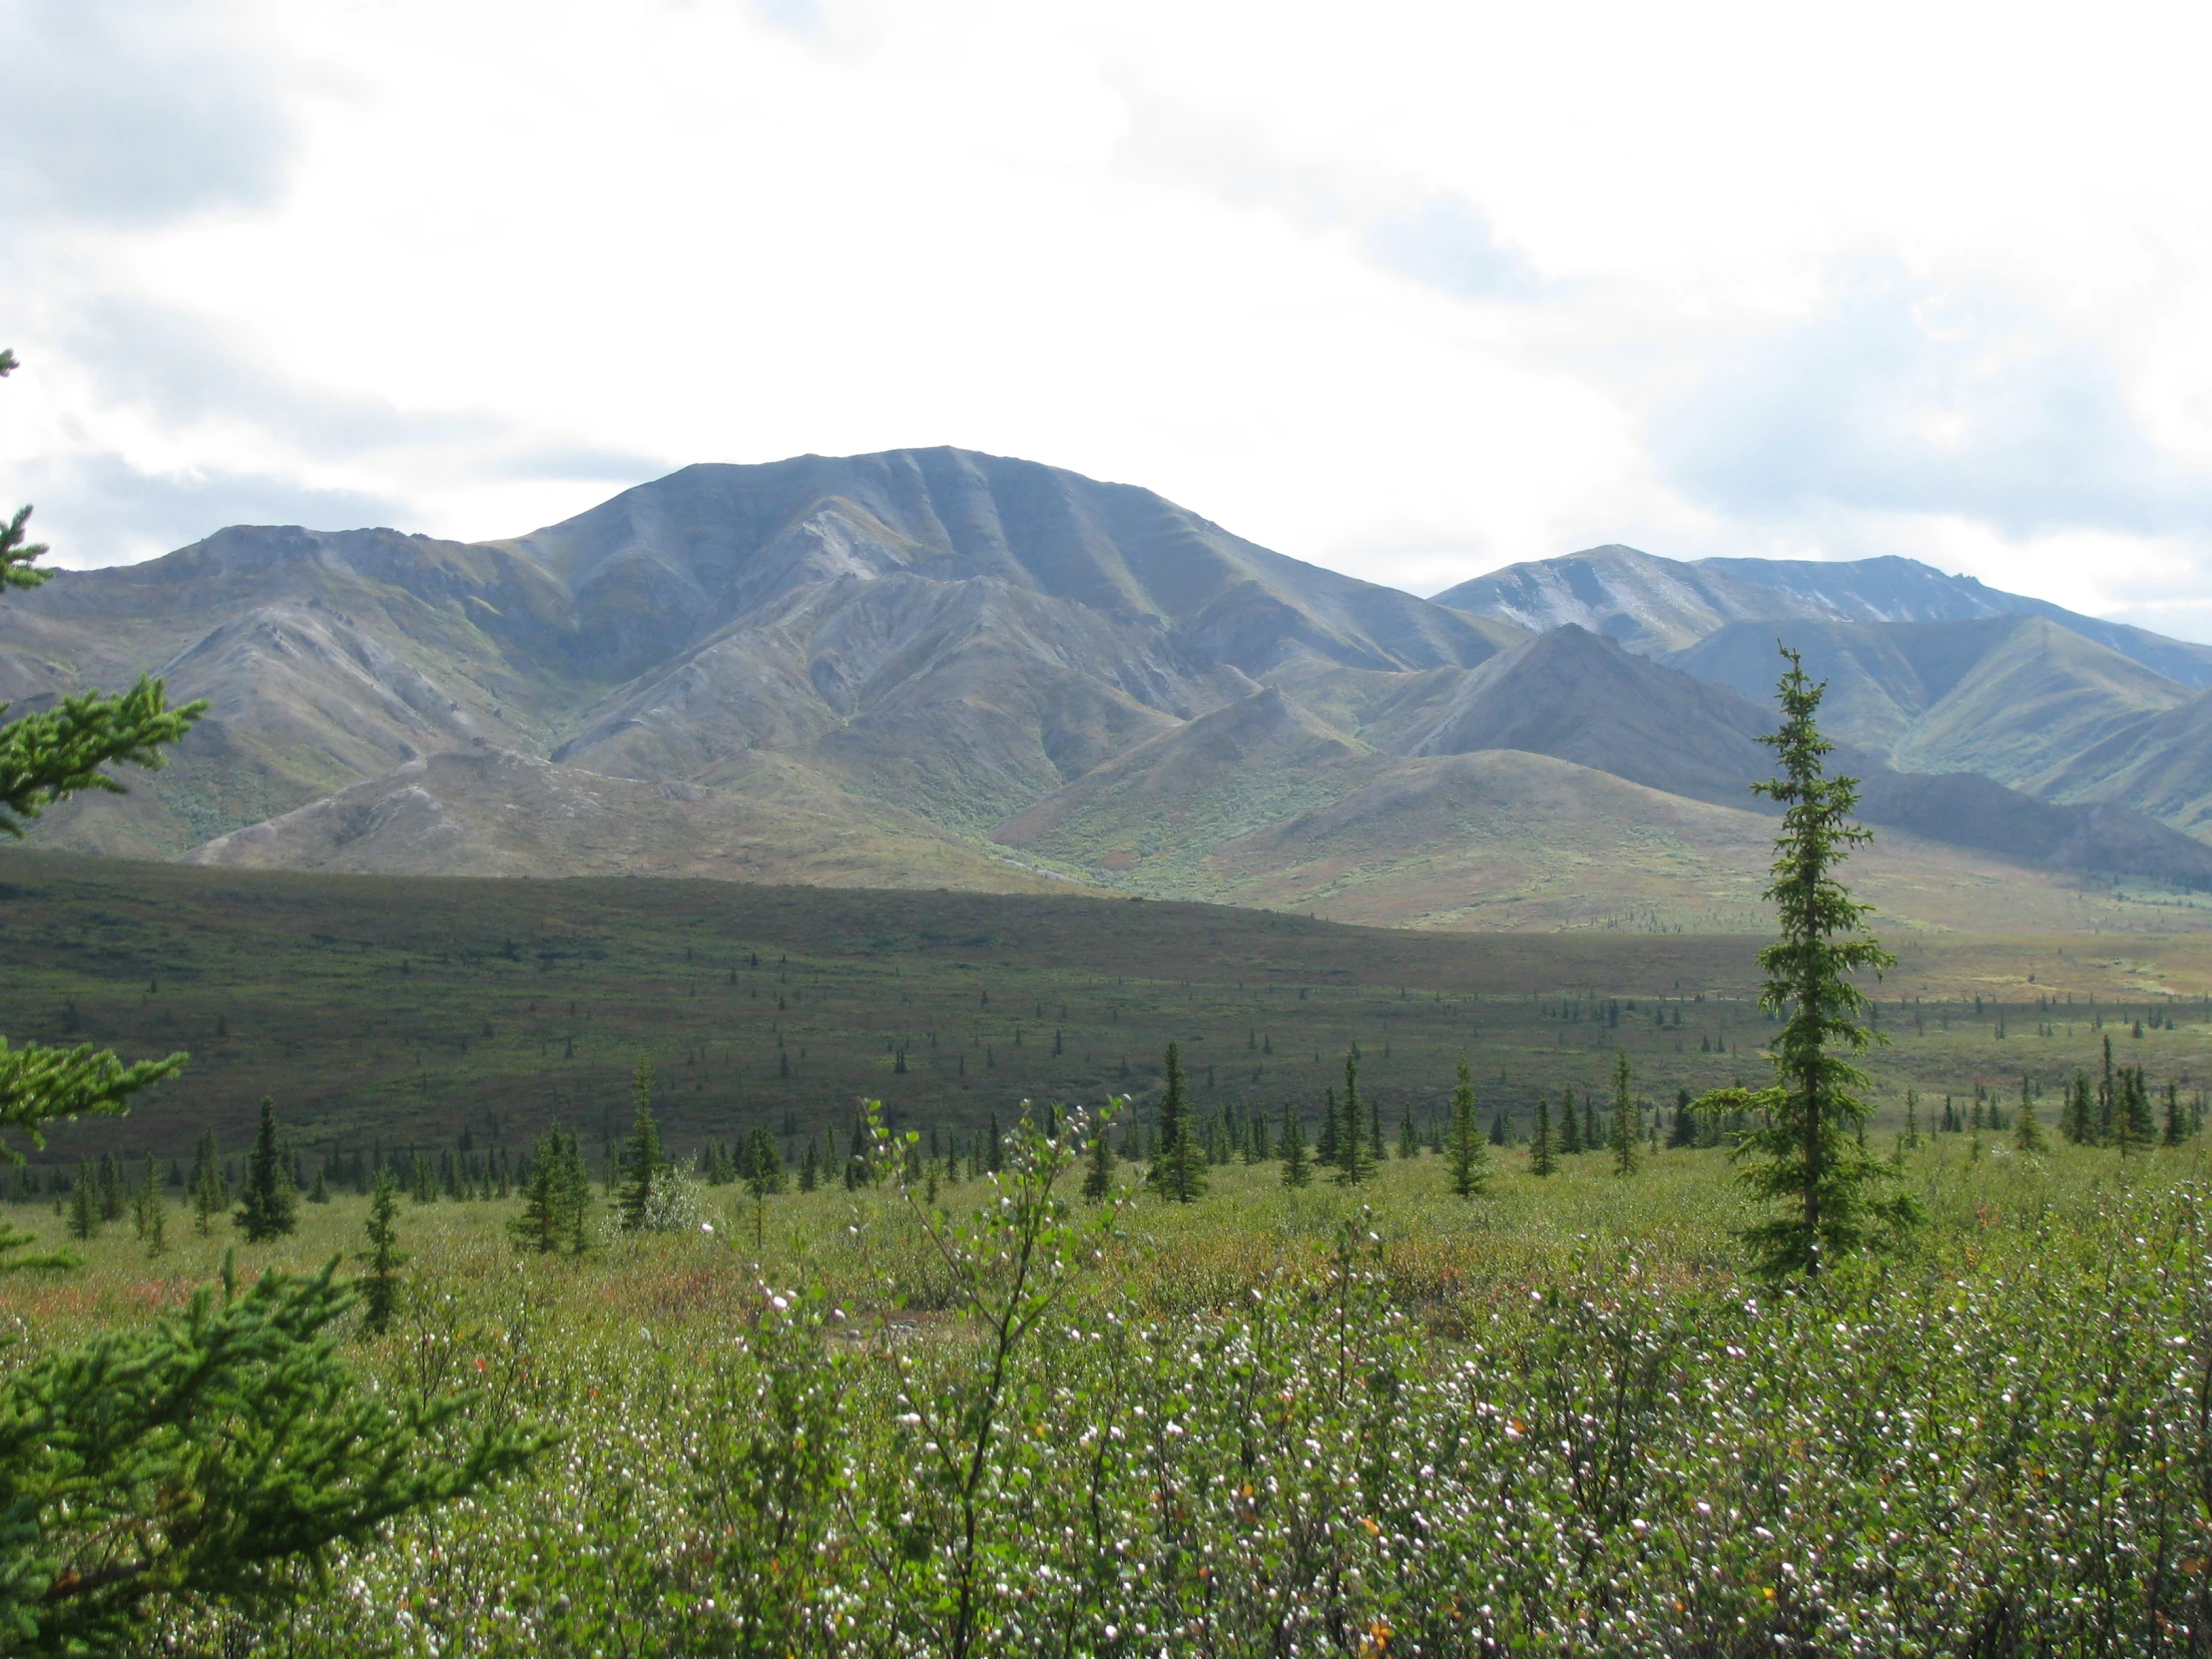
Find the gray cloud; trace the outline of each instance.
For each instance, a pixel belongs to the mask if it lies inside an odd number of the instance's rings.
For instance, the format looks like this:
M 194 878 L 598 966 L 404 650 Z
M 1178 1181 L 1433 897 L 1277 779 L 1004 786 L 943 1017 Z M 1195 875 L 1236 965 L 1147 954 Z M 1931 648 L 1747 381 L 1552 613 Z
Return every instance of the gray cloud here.
M 38 538 L 52 546 L 51 565 L 79 568 L 131 561 L 190 544 L 225 526 L 241 523 L 299 524 L 323 530 L 383 524 L 404 527 L 405 509 L 394 500 L 368 493 L 315 488 L 281 476 L 233 472 L 201 472 L 179 477 L 147 473 L 115 453 L 42 460 L 11 469 L 12 488 L 36 504 L 34 527 Z
M 294 140 L 271 77 L 259 59 L 226 37 L 211 7 L 188 0 L 19 0 L 0 8 L 0 60 L 8 69 L 7 94 L 0 101 L 0 210 L 17 219 L 46 217 L 143 223 L 215 206 L 265 206 L 278 197 Z
M 2111 362 L 2094 348 L 1991 296 L 1933 294 L 1886 266 L 1847 272 L 1828 307 L 1801 322 L 1721 350 L 1690 389 L 1659 407 L 1650 425 L 1651 448 L 1673 485 L 1721 511 L 1772 521 L 1847 511 L 1960 515 L 2014 537 L 2065 530 L 2100 529 L 2136 534 L 2203 533 L 2212 503 L 2212 478 L 2157 447 L 2131 406 Z
M 248 344 L 182 311 L 108 294 L 84 297 L 56 329 L 55 343 L 89 372 L 105 404 L 144 410 L 158 427 L 176 430 L 214 421 L 255 427 L 305 463 L 352 462 L 408 471 L 408 452 L 434 451 L 480 479 L 606 481 L 628 485 L 670 470 L 656 457 L 537 434 L 499 414 L 405 410 L 386 400 L 305 385 L 262 364 Z M 88 462 L 53 461 L 49 473 L 25 475 L 40 492 L 41 518 L 58 538 L 66 520 L 72 557 L 102 563 L 189 543 L 226 522 L 301 520 L 322 528 L 356 526 L 381 513 L 387 523 L 405 512 L 396 496 L 318 490 L 273 474 L 210 473 L 185 480 L 142 474 L 111 457 Z M 40 367 L 34 353 L 25 372 Z
M 146 408 L 169 426 L 219 417 L 241 419 L 280 434 L 286 443 L 310 456 L 329 460 L 403 443 L 480 441 L 502 430 L 502 423 L 483 416 L 405 412 L 386 400 L 307 387 L 260 364 L 250 346 L 188 313 L 133 299 L 104 295 L 83 298 L 57 333 L 72 358 L 91 371 L 107 400 Z

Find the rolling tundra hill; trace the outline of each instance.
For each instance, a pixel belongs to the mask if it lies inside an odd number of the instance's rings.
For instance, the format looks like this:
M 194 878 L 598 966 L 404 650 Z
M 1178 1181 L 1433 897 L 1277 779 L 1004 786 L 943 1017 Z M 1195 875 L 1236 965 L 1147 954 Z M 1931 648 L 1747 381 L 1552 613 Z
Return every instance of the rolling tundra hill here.
M 1685 910 L 1718 915 L 1762 862 L 1771 828 L 1748 786 L 1767 773 L 1772 609 L 1838 662 L 1838 707 L 1874 823 L 1909 833 L 1898 856 L 1968 893 L 1993 861 L 2056 891 L 2085 871 L 2212 885 L 2212 850 L 2082 782 L 2065 801 L 2011 790 L 2192 694 L 2060 621 L 1989 612 L 2002 598 L 1900 560 L 1798 571 L 1678 565 L 1620 548 L 1513 571 L 1441 605 L 1285 558 L 1149 492 L 1015 459 L 938 449 L 684 469 L 531 535 L 470 545 L 387 531 L 237 527 L 144 566 L 67 575 L 0 605 L 0 692 L 23 708 L 148 671 L 214 708 L 165 773 L 52 813 L 37 844 L 237 866 L 395 873 L 668 873 L 863 885 L 1022 889 L 1075 885 L 1387 913 L 1458 926 L 1508 915 L 1483 888 L 1553 894 L 1518 913 L 1549 926 L 1679 890 Z M 1684 881 L 1676 844 L 1706 847 L 1718 876 Z M 1690 647 L 1684 673 L 1649 654 L 1676 639 Z
M 1597 857 L 1563 849 L 1608 844 L 1630 865 L 1628 825 L 1655 812 L 1653 796 L 1675 803 L 1657 817 L 1670 822 L 1694 801 L 1739 815 L 1741 822 L 1698 819 L 1700 838 L 1737 848 L 1772 840 L 1771 809 L 1751 789 L 1772 772 L 1768 713 L 1749 700 L 1570 625 L 1516 644 L 1475 669 L 1419 678 L 1400 701 L 1315 698 L 1354 729 L 1337 728 L 1275 687 L 1138 746 L 996 828 L 993 837 L 1100 881 L 1139 873 L 1151 889 L 1185 895 L 1238 892 L 1293 903 L 1303 881 L 1342 894 L 1354 870 L 1397 869 L 1409 859 L 1477 860 L 1510 843 L 1517 889 L 1545 851 L 1560 871 L 1576 866 L 1607 909 L 1626 903 L 1635 882 L 1596 874 Z M 2212 848 L 2131 811 L 2047 802 L 1969 774 L 1904 774 L 1846 745 L 1835 760 L 1862 777 L 1862 816 L 1870 823 L 2017 865 L 2051 869 L 2128 870 L 2190 885 L 2212 884 Z M 1512 771 L 1500 757 L 1566 763 L 1575 779 L 1553 767 Z M 1471 906 L 1423 890 L 1414 903 L 1458 912 Z M 1335 848 L 1325 859 L 1300 850 L 1315 835 Z M 1445 758 L 1487 757 L 1490 767 L 1437 766 Z M 1565 831 L 1579 812 L 1606 831 Z M 1504 794 L 1469 789 L 1510 779 Z M 1323 676 L 1322 690 L 1341 689 L 1341 677 Z M 1345 846 L 1364 848 L 1347 865 Z
M 2194 697 L 2190 689 L 2045 618 L 2022 616 L 1959 622 L 1886 624 L 1803 622 L 1788 625 L 1788 643 L 1802 653 L 1808 674 L 1829 684 L 1822 715 L 1827 729 L 1905 771 L 1967 771 L 2020 788 L 2148 715 L 2179 707 Z M 1731 623 L 1664 662 L 1754 700 L 1769 693 L 1776 668 L 1777 630 L 1772 623 Z
M 950 834 L 900 810 L 848 794 L 780 755 L 745 756 L 737 789 L 611 777 L 483 745 L 431 754 L 276 818 L 216 837 L 183 855 L 184 862 L 228 867 L 454 876 L 605 875 L 707 877 L 873 888 L 923 887 L 999 891 L 1065 891 L 1070 883 Z
M 2212 840 L 2212 693 L 2165 710 L 2139 715 L 2087 749 L 2055 766 L 2033 782 L 2035 790 L 2056 800 L 2097 803 L 2132 810 Z

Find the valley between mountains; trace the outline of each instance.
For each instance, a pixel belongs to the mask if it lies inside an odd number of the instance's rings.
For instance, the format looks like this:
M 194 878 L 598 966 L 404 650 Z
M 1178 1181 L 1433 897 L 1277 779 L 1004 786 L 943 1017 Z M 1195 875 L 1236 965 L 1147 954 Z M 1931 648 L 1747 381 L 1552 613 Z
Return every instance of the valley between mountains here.
M 34 845 L 239 867 L 428 875 L 685 875 L 820 885 L 1148 894 L 1306 911 L 1334 920 L 1470 929 L 1756 930 L 1774 822 L 1754 799 L 1781 639 L 1832 685 L 1824 716 L 1881 834 L 1853 876 L 1893 926 L 2087 929 L 2154 903 L 2188 926 L 2212 873 L 2212 649 L 2098 621 L 1895 558 L 1843 564 L 1663 559 L 1616 546 L 1510 568 L 1425 600 L 1275 554 L 1150 492 L 1020 460 L 934 449 L 682 470 L 531 535 L 470 545 L 389 531 L 236 526 L 145 565 L 64 575 L 0 609 L 0 693 L 18 713 L 147 672 L 213 708 L 164 772 L 51 812 Z

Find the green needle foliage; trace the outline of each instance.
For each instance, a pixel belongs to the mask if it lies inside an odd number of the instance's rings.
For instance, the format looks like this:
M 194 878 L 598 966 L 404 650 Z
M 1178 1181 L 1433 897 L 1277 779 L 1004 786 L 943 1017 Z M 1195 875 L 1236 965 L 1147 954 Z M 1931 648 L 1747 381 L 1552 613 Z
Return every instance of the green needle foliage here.
M 623 1231 L 640 1232 L 646 1227 L 662 1165 L 658 1128 L 651 1110 L 654 1070 L 649 1056 L 641 1055 L 632 1081 L 637 1113 L 623 1159 L 624 1183 L 619 1196 L 619 1214 Z
M 1529 1156 L 1529 1172 L 1538 1177 L 1548 1177 L 1557 1170 L 1548 1097 L 1539 1090 L 1536 1101 Z
M 1559 1151 L 1563 1154 L 1580 1154 L 1584 1149 L 1583 1138 L 1579 1115 L 1576 1109 L 1572 1087 L 1562 1091 L 1561 1124 Z
M 1614 1094 L 1610 1146 L 1614 1155 L 1615 1173 L 1624 1176 L 1635 1174 L 1638 1166 L 1638 1145 L 1642 1136 L 1641 1114 L 1633 1095 L 1633 1082 L 1631 1068 L 1625 1051 L 1617 1051 L 1614 1072 Z
M 329 1332 L 354 1299 L 331 1278 L 335 1263 L 310 1278 L 268 1275 L 242 1298 L 227 1273 L 221 1296 L 204 1289 L 186 1314 L 148 1330 L 111 1332 L 83 1349 L 41 1355 L 7 1380 L 0 1402 L 0 1639 L 38 1653 L 116 1651 L 157 1598 L 219 1599 L 247 1615 L 274 1609 L 293 1593 L 292 1561 L 317 1559 L 331 1543 L 367 1538 L 382 1521 L 477 1490 L 525 1467 L 545 1442 L 530 1432 L 486 1431 L 452 1444 L 465 1395 L 405 1408 L 354 1387 Z
M 1187 1204 L 1205 1192 L 1207 1184 L 1205 1150 L 1193 1133 L 1190 1108 L 1186 1099 L 1179 1044 L 1170 1041 L 1165 1048 L 1165 1088 L 1157 1115 L 1158 1147 L 1147 1179 L 1150 1185 L 1165 1196 Z
M 372 1195 L 369 1218 L 365 1230 L 371 1248 L 357 1258 L 368 1266 L 363 1295 L 363 1328 L 372 1335 L 382 1335 L 387 1331 L 398 1300 L 397 1271 L 407 1258 L 396 1250 L 397 1195 L 388 1172 L 378 1171 Z
M 160 682 L 144 679 L 120 699 L 95 693 L 67 699 L 53 710 L 0 727 L 0 831 L 17 838 L 46 806 L 91 789 L 122 793 L 123 787 L 100 768 L 127 763 L 152 770 L 163 766 L 162 746 L 179 740 L 206 709 L 204 703 L 169 711 Z M 19 1130 L 35 1148 L 43 1147 L 43 1126 L 56 1120 L 123 1110 L 136 1093 L 180 1070 L 187 1056 L 181 1053 L 126 1066 L 114 1053 L 85 1045 L 64 1049 L 30 1046 L 12 1050 L 0 1035 L 0 1131 Z M 31 509 L 25 505 L 0 526 L 0 590 L 36 588 L 49 578 L 35 563 L 48 549 L 28 540 L 26 527 Z M 0 1268 L 60 1265 L 61 1259 L 15 1260 L 30 1240 L 13 1229 L 0 1224 Z M 18 366 L 12 351 L 0 350 L 0 379 Z M 22 1153 L 0 1145 L 0 1161 L 22 1163 Z
M 292 1594 L 295 1561 L 316 1561 L 333 1542 L 364 1539 L 384 1521 L 474 1491 L 526 1465 L 543 1442 L 513 1430 L 461 1436 L 453 1421 L 470 1403 L 461 1396 L 396 1409 L 376 1393 L 355 1388 L 330 1332 L 353 1298 L 331 1280 L 335 1263 L 309 1279 L 271 1275 L 240 1299 L 226 1262 L 222 1300 L 203 1290 L 186 1315 L 147 1329 L 113 1332 L 80 1349 L 43 1349 L 13 1360 L 0 1387 L 0 1648 L 51 1653 L 117 1652 L 162 1600 L 222 1600 L 241 1612 L 267 1611 Z M 0 830 L 14 836 L 47 806 L 86 790 L 122 791 L 100 768 L 120 762 L 155 769 L 206 707 L 167 708 L 161 682 L 145 679 L 121 698 L 90 693 L 0 729 Z M 123 1111 L 137 1093 L 181 1069 L 185 1054 L 126 1065 L 110 1050 L 9 1047 L 0 1039 L 0 1126 L 42 1147 L 44 1126 L 62 1118 Z M 33 563 L 47 549 L 26 540 L 27 506 L 0 526 L 0 590 L 35 587 L 47 578 Z M 273 1116 L 266 1101 L 256 1170 L 271 1186 L 248 1196 L 250 1214 L 276 1189 L 288 1201 L 288 1170 L 278 1170 Z M 89 1169 L 80 1181 L 77 1219 L 88 1236 L 101 1219 Z M 0 1268 L 42 1265 L 20 1259 L 26 1236 L 0 1227 Z M 159 1210 L 142 1213 L 142 1237 L 159 1244 Z M 0 1144 L 0 1160 L 21 1163 L 22 1152 Z M 17 365 L 0 350 L 0 377 Z
M 100 769 L 120 762 L 158 771 L 165 763 L 162 748 L 181 739 L 208 707 L 204 702 L 169 710 L 162 682 L 144 677 L 123 695 L 91 693 L 65 699 L 53 709 L 0 727 L 0 831 L 15 836 L 48 806 L 86 790 L 126 793 L 123 785 Z M 25 505 L 0 527 L 0 590 L 35 588 L 52 574 L 35 567 L 47 546 L 29 541 L 26 527 L 32 509 Z M 0 379 L 19 366 L 11 350 L 0 350 Z M 88 1103 L 77 1110 L 102 1109 Z
M 1281 1179 L 1284 1186 L 1295 1189 L 1306 1187 L 1312 1178 L 1302 1118 L 1293 1106 L 1286 1102 L 1283 1126 L 1279 1141 L 1283 1166 Z
M 581 1256 L 587 1235 L 586 1223 L 592 1201 L 589 1177 L 577 1136 L 558 1127 L 539 1140 L 533 1153 L 528 1177 L 523 1185 L 523 1212 L 507 1224 L 518 1248 L 549 1255 L 566 1247 Z
M 1487 1143 L 1477 1121 L 1476 1101 L 1468 1062 L 1462 1057 L 1457 1064 L 1457 1084 L 1450 1102 L 1449 1160 L 1452 1192 L 1460 1198 L 1471 1198 L 1481 1191 L 1490 1176 Z
M 1363 1122 L 1362 1104 L 1358 1087 L 1359 1059 L 1356 1053 L 1348 1053 L 1345 1064 L 1345 1096 L 1342 1121 L 1336 1138 L 1339 1166 L 1337 1179 L 1340 1184 L 1358 1186 L 1372 1178 L 1375 1172 L 1375 1160 Z
M 284 1159 L 274 1115 L 273 1102 L 266 1096 L 261 1105 L 261 1117 L 255 1148 L 250 1161 L 245 1193 L 237 1219 L 244 1237 L 249 1243 L 258 1243 L 292 1233 L 296 1226 L 296 1196 L 291 1186 L 288 1164 Z
M 1113 1118 L 1125 1104 L 1121 1098 L 1110 1097 L 1093 1130 L 1087 1150 L 1087 1168 L 1082 1190 L 1084 1201 L 1095 1204 L 1105 1201 L 1111 1194 L 1116 1161 L 1110 1131 Z
M 1895 959 L 1863 925 L 1871 906 L 1854 900 L 1834 871 L 1852 848 L 1872 839 L 1872 831 L 1851 820 L 1858 801 L 1857 779 L 1825 776 L 1824 759 L 1835 747 L 1819 733 L 1815 717 L 1826 688 L 1805 675 L 1799 654 L 1784 647 L 1788 667 L 1779 682 L 1782 728 L 1761 739 L 1776 751 L 1782 776 L 1753 788 L 1785 807 L 1766 898 L 1776 903 L 1781 936 L 1762 950 L 1763 1008 L 1786 1019 L 1773 1048 L 1776 1083 L 1765 1090 L 1724 1089 L 1704 1097 L 1704 1110 L 1749 1113 L 1752 1126 L 1739 1136 L 1734 1154 L 1748 1161 L 1740 1179 L 1752 1194 L 1778 1210 L 1744 1232 L 1758 1271 L 1770 1278 L 1819 1275 L 1825 1265 L 1919 1219 L 1919 1208 L 1907 1195 L 1875 1196 L 1881 1184 L 1896 1179 L 1893 1166 L 1867 1153 L 1859 1134 L 1871 1110 L 1859 1094 L 1871 1081 L 1848 1057 L 1883 1039 L 1859 1022 L 1867 1003 L 1851 976 L 1893 965 Z

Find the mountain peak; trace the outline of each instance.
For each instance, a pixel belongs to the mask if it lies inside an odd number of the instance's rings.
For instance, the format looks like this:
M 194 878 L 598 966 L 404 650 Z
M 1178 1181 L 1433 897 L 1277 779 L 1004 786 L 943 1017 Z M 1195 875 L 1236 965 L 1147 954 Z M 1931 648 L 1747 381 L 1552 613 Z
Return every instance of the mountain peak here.
M 1654 658 L 1687 650 L 1733 623 L 1944 623 L 2023 615 L 2039 615 L 2188 687 L 2212 688 L 2212 649 L 2071 612 L 2048 602 L 2005 592 L 1897 554 L 1842 561 L 1713 557 L 1689 563 L 1609 544 L 1556 558 L 1518 564 L 1463 582 L 1432 597 L 1440 606 L 1541 631 L 1576 624 Z

